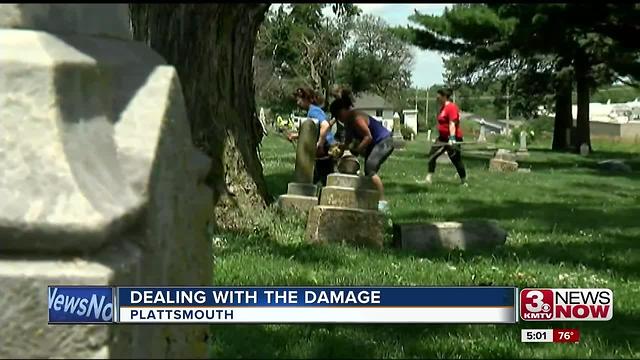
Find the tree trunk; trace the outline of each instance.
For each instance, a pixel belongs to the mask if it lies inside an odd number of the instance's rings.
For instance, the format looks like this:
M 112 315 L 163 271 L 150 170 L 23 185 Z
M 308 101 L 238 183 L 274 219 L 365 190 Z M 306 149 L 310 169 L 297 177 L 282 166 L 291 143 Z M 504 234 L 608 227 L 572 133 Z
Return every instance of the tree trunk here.
M 180 78 L 192 132 L 194 145 L 209 155 L 212 160 L 208 181 L 214 192 L 215 213 L 213 219 L 217 225 L 226 228 L 236 228 L 247 222 L 242 213 L 253 208 L 263 208 L 269 199 L 258 154 L 258 145 L 263 137 L 255 106 L 252 58 L 258 30 L 269 4 L 130 4 L 131 16 L 135 39 L 145 42 L 176 68 Z
M 572 82 L 570 78 L 565 77 L 557 80 L 555 92 L 555 114 L 552 150 L 557 151 L 565 151 L 570 145 L 567 141 L 567 130 L 572 127 Z
M 575 73 L 577 92 L 576 140 L 575 143 L 576 151 L 579 151 L 581 145 L 586 143 L 589 147 L 591 151 L 590 132 L 589 110 L 590 96 L 590 71 L 585 53 L 579 53 L 575 60 Z

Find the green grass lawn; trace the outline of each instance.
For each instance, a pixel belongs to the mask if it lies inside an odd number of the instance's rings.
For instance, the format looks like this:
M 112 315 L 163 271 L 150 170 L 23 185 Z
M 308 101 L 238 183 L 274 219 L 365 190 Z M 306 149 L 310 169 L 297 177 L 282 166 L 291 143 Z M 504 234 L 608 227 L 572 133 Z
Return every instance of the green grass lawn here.
M 213 341 L 211 356 L 217 358 L 370 358 L 589 357 L 640 357 L 640 173 L 617 175 L 600 173 L 595 168 L 597 161 L 607 158 L 625 158 L 636 170 L 640 169 L 637 145 L 595 142 L 593 148 L 598 152 L 587 158 L 549 152 L 547 143 L 532 149 L 530 159 L 519 164 L 532 169 L 531 173 L 502 174 L 487 172 L 489 154 L 466 152 L 464 158 L 469 175 L 469 188 L 458 187 L 453 166 L 439 163 L 432 188 L 415 182 L 426 174 L 426 141 L 422 135 L 404 151 L 396 151 L 383 166 L 381 174 L 391 208 L 391 218 L 396 222 L 477 219 L 495 219 L 509 232 L 507 245 L 491 252 L 440 252 L 420 256 L 392 249 L 368 250 L 336 245 L 320 246 L 306 244 L 303 240 L 305 219 L 284 215 L 272 209 L 247 218 L 253 225 L 253 230 L 243 234 L 224 234 L 216 239 L 214 282 L 218 285 L 504 285 L 521 287 L 601 287 L 613 289 L 615 301 L 613 320 L 608 322 L 540 323 L 521 323 L 514 325 L 230 325 L 212 327 Z M 276 136 L 264 139 L 262 152 L 268 186 L 274 196 L 284 193 L 293 174 L 294 154 L 290 144 Z M 520 328 L 578 327 L 581 331 L 580 344 L 520 344 Z

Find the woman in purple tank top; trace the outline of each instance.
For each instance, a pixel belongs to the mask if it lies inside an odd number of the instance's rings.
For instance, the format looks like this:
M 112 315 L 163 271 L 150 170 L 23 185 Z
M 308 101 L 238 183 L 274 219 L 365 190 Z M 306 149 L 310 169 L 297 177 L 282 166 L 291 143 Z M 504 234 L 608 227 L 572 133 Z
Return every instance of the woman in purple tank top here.
M 384 199 L 384 187 L 378 173 L 381 166 L 394 150 L 393 146 L 392 133 L 383 126 L 381 122 L 361 111 L 356 110 L 352 108 L 353 103 L 347 93 L 343 96 L 333 101 L 330 107 L 330 111 L 333 117 L 345 126 L 346 134 L 346 138 L 343 146 L 348 146 L 353 139 L 359 140 L 359 145 L 351 151 L 364 156 L 365 160 L 365 175 L 371 177 L 373 182 L 380 194 L 379 210 L 387 212 L 387 203 Z

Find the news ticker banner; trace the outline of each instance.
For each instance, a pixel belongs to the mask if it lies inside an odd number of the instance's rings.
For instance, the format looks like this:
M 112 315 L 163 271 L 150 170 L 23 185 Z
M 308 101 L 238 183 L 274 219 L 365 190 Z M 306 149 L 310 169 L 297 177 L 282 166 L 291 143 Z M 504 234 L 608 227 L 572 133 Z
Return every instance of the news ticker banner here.
M 50 324 L 73 323 L 304 323 L 515 323 L 517 319 L 516 305 L 518 292 L 515 287 L 120 287 L 116 288 L 104 287 L 50 286 L 48 290 L 49 320 Z
M 516 323 L 519 317 L 525 321 L 607 321 L 613 317 L 613 292 L 608 289 L 524 289 L 520 291 L 513 287 L 117 287 L 50 286 L 48 290 L 49 322 L 53 324 L 60 323 L 309 323 Z

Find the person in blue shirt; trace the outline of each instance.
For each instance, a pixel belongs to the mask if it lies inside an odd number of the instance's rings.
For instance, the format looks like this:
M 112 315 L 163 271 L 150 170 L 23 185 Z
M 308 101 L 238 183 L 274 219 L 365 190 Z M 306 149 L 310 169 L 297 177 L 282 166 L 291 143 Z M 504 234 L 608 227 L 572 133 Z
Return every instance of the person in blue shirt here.
M 303 109 L 307 110 L 307 117 L 315 122 L 319 125 L 319 134 L 317 142 L 316 160 L 314 172 L 314 183 L 321 182 L 324 187 L 326 184 L 327 176 L 333 172 L 335 168 L 335 159 L 329 155 L 329 148 L 336 143 L 330 127 L 332 127 L 323 109 L 318 105 L 322 103 L 322 99 L 311 89 L 298 88 L 294 94 L 298 106 Z

